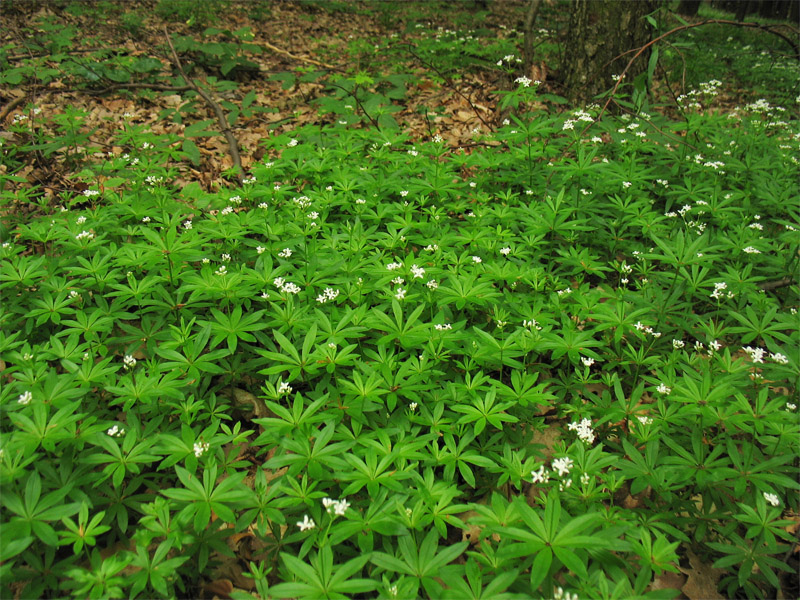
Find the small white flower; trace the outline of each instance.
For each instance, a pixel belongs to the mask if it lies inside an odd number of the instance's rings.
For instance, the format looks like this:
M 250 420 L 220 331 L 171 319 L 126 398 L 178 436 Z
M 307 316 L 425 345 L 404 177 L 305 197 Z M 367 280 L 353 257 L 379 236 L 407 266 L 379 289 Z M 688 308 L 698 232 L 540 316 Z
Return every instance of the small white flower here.
M 294 147 L 298 145 L 298 140 L 296 139 L 292 139 L 287 143 L 288 147 Z
M 406 197 L 409 193 L 409 191 L 405 190 L 399 192 L 402 197 Z
M 84 216 L 80 216 L 77 220 L 77 224 L 82 224 L 86 222 L 86 217 Z
M 531 472 L 532 479 L 532 483 L 536 484 L 545 483 L 549 480 L 549 474 L 545 471 L 545 467 L 542 465 L 539 469 Z
M 309 530 L 314 529 L 316 526 L 315 522 L 306 515 L 304 515 L 303 521 L 298 521 L 296 524 L 299 528 L 301 532 Z
M 287 258 L 291 257 L 293 251 L 289 248 L 284 248 L 283 250 L 278 253 L 278 257 L 283 258 Z
M 189 220 L 188 220 L 183 223 L 184 230 L 191 230 L 192 228 L 192 222 Z
M 478 256 L 472 256 L 472 261 L 477 264 L 478 264 L 482 263 L 482 259 Z
M 18 399 L 18 403 L 22 405 L 28 405 L 32 401 L 33 395 L 32 397 L 32 392 L 26 390 L 23 394 L 19 395 Z
M 398 300 L 402 300 L 404 299 L 406 294 L 406 290 L 402 288 L 398 288 L 395 294 L 395 298 Z
M 797 406 L 795 403 L 793 403 L 787 402 L 785 406 L 786 406 L 786 409 L 792 411 L 796 410 Z
M 596 438 L 592 428 L 590 419 L 585 418 L 578 422 L 573 422 L 568 425 L 568 429 L 576 432 L 581 440 L 588 444 L 592 444 Z
M 444 324 L 437 324 L 433 327 L 437 330 L 440 331 L 448 330 L 452 329 L 452 325 L 448 323 Z
M 258 204 L 258 208 L 262 209 L 266 209 L 268 208 L 268 204 L 266 202 L 262 202 Z
M 413 402 L 409 404 L 409 409 L 413 412 L 417 410 L 418 404 L 415 402 Z
M 415 264 L 411 266 L 411 271 L 414 278 L 422 278 L 425 274 L 425 269 Z
M 88 239 L 90 240 L 94 238 L 95 234 L 91 232 L 87 231 L 83 231 L 78 234 L 75 237 L 76 240 Z
M 627 188 L 631 187 L 632 183 L 628 181 L 623 181 L 622 184 L 623 188 L 627 189 Z
M 210 446 L 208 442 L 196 442 L 193 446 L 194 455 L 198 458 L 208 451 Z
M 145 223 L 149 223 L 151 219 L 149 216 L 146 216 L 142 218 L 142 222 Z
M 672 344 L 674 349 L 681 349 L 685 347 L 685 342 L 681 340 L 677 339 L 672 339 Z
M 210 259 L 206 257 L 205 257 L 201 259 L 202 264 L 208 264 L 210 263 Z
M 776 507 L 780 505 L 780 500 L 778 496 L 774 494 L 766 492 L 763 492 L 763 495 L 766 501 L 773 506 Z
M 766 350 L 757 347 L 753 348 L 748 346 L 742 348 L 750 357 L 753 363 L 763 363 Z
M 506 256 L 510 255 L 511 249 L 510 247 L 503 247 L 505 248 L 501 248 L 499 252 L 503 255 Z
M 224 265 L 220 265 L 218 269 L 215 271 L 215 275 L 222 276 L 227 275 L 227 267 Z
M 561 457 L 553 460 L 552 467 L 553 465 L 553 471 L 557 473 L 561 477 L 568 474 L 573 465 L 573 460 L 568 457 Z
M 221 256 L 221 260 L 224 262 L 230 262 L 231 258 L 231 255 L 227 253 L 223 253 Z
M 671 389 L 671 388 L 662 383 L 656 388 L 658 392 L 665 395 L 669 395 L 672 390 Z
M 529 87 L 532 81 L 531 79 L 525 76 L 519 76 L 514 82 L 518 84 L 525 88 Z
M 637 416 L 638 421 L 643 425 L 651 425 L 653 421 L 652 418 L 645 416 Z
M 585 367 L 590 367 L 595 363 L 595 359 L 588 357 L 581 357 L 581 361 Z
M 136 364 L 137 362 L 135 358 L 131 355 L 125 355 L 123 359 L 123 365 L 126 370 L 129 369 L 133 368 Z
M 761 252 L 757 249 L 752 246 L 749 246 L 745 248 L 744 247 L 743 252 L 750 254 L 760 254 Z
M 770 359 L 771 359 L 776 362 L 784 365 L 788 364 L 789 360 L 786 356 L 780 353 L 770 353 Z
M 278 388 L 278 394 L 289 394 L 291 393 L 293 389 L 291 385 L 287 382 L 280 382 Z
M 261 246 L 257 246 L 256 249 L 258 255 L 262 254 L 266 249 L 266 248 Z
M 226 215 L 231 213 L 233 212 L 233 208 L 229 206 L 224 207 L 221 212 L 222 215 Z
M 125 430 L 124 428 L 120 428 L 116 425 L 114 425 L 114 426 L 108 429 L 106 433 L 110 436 L 113 437 L 120 437 L 125 434 Z

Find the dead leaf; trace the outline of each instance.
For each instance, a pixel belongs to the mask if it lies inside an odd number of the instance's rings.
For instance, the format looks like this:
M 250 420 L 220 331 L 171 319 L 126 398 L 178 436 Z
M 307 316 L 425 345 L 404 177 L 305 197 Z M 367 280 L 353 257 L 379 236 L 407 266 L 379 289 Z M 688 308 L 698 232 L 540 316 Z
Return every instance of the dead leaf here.
M 724 596 L 720 595 L 717 591 L 717 583 L 725 572 L 723 569 L 716 569 L 702 562 L 691 550 L 687 549 L 686 553 L 689 560 L 690 568 L 685 568 L 679 567 L 680 571 L 686 575 L 688 579 L 681 589 L 689 600 L 725 600 Z

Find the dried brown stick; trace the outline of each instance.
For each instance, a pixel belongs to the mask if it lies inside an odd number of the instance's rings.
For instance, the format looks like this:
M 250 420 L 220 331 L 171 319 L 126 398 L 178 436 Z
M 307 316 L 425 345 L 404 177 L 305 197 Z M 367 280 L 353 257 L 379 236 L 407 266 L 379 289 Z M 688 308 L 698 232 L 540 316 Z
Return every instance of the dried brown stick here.
M 336 70 L 336 67 L 313 59 L 295 55 L 287 51 L 277 47 L 267 42 L 261 42 L 262 45 L 275 52 L 286 56 L 295 60 L 301 61 L 332 70 Z
M 173 45 L 167 28 L 164 26 L 163 30 L 176 67 L 186 83 L 188 85 L 201 96 L 208 106 L 214 111 L 222 133 L 228 143 L 230 153 L 233 165 L 237 171 L 237 178 L 241 184 L 244 178 L 240 155 L 238 147 L 238 142 L 229 126 L 225 113 L 219 105 L 210 95 L 195 82 L 186 75 L 181 64 Z
M 779 288 L 791 286 L 795 283 L 795 280 L 789 277 L 785 277 L 779 280 L 771 281 L 760 284 L 759 286 L 762 290 L 767 291 Z
M 452 80 L 452 79 L 440 70 L 435 65 L 424 60 L 424 59 L 414 52 L 412 44 L 408 43 L 400 44 L 406 46 L 410 54 L 415 58 L 424 66 L 436 72 L 457 95 L 466 101 L 479 120 L 491 131 L 493 130 L 492 125 L 487 122 L 481 115 L 477 108 L 468 96 L 461 92 Z

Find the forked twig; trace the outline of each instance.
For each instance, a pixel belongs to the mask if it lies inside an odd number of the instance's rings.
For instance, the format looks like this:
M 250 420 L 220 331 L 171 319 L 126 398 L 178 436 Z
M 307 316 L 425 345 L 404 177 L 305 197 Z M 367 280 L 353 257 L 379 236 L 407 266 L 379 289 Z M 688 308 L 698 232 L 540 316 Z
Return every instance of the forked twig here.
M 201 96 L 208 106 L 214 111 L 222 133 L 228 143 L 230 153 L 233 165 L 237 171 L 237 179 L 242 184 L 244 177 L 243 170 L 237 141 L 228 123 L 227 118 L 224 112 L 217 102 L 215 102 L 211 96 L 195 82 L 186 75 L 181 64 L 173 45 L 167 28 L 164 26 L 163 30 L 176 67 L 186 83 L 188 85 Z

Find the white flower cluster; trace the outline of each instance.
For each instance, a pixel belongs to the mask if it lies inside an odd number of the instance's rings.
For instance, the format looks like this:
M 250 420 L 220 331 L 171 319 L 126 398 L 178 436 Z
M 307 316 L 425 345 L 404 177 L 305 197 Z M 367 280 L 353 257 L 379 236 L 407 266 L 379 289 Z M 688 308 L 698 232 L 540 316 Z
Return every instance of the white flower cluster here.
M 764 363 L 764 358 L 767 354 L 767 350 L 758 347 L 754 348 L 749 346 L 742 348 L 749 356 L 753 363 Z M 769 353 L 769 358 L 779 364 L 785 365 L 789 363 L 789 359 L 781 353 Z
M 425 274 L 425 269 L 415 264 L 414 263 L 411 267 L 412 276 L 415 278 L 422 278 Z
M 651 335 L 657 339 L 661 337 L 662 333 L 660 332 L 655 332 L 652 327 L 646 326 L 640 322 L 637 322 L 633 327 L 639 331 L 643 331 L 647 335 Z M 675 341 L 673 339 L 673 347 Z
M 766 492 L 763 492 L 763 495 L 766 501 L 773 506 L 776 507 L 780 505 L 780 500 L 778 496 L 774 494 Z
M 114 437 L 122 437 L 125 433 L 125 429 L 117 426 L 119 425 L 114 425 L 106 431 L 107 435 Z
M 17 402 L 21 405 L 29 405 L 33 398 L 32 392 L 26 390 L 23 394 L 19 395 Z
M 766 350 L 757 347 L 755 348 L 748 346 L 742 348 L 749 356 L 753 363 L 764 363 L 764 357 L 766 354 Z
M 89 240 L 93 239 L 95 236 L 95 234 L 91 232 L 87 231 L 83 231 L 78 234 L 75 237 L 76 240 L 88 239 Z
M 293 389 L 291 385 L 287 382 L 285 382 L 279 381 L 278 392 L 279 396 L 281 394 L 289 394 L 291 393 Z
M 315 522 L 306 515 L 304 515 L 303 521 L 298 521 L 296 524 L 301 532 L 309 530 L 314 529 L 316 526 Z
M 554 596 L 554 600 L 579 600 L 578 594 L 569 592 L 564 590 L 559 586 L 553 592 Z
M 329 287 L 324 290 L 322 294 L 318 295 L 316 299 L 318 303 L 325 303 L 330 300 L 331 301 L 336 299 L 340 293 L 339 290 L 335 290 Z
M 530 329 L 542 330 L 541 324 L 540 326 L 535 319 L 532 319 L 528 320 L 523 320 L 523 327 Z
M 336 501 L 331 498 L 324 498 L 322 501 L 323 505 L 328 513 L 329 514 L 334 514 L 338 516 L 343 516 L 346 512 L 350 505 L 351 504 L 344 499 Z
M 131 355 L 125 355 L 123 358 L 123 365 L 126 370 L 131 369 L 135 366 L 137 362 L 135 358 Z
M 451 330 L 452 329 L 452 325 L 448 323 L 444 323 L 446 324 L 435 324 L 434 327 L 437 331 Z
M 278 253 L 278 257 L 283 258 L 287 258 L 291 257 L 293 251 L 289 248 L 285 248 Z
M 724 282 L 714 283 L 714 290 L 709 297 L 716 299 L 720 299 L 724 297 L 733 298 L 734 296 L 733 292 L 729 291 L 726 293 L 722 292 L 727 289 L 727 284 Z
M 196 442 L 193 446 L 193 450 L 195 457 L 199 458 L 201 456 L 208 451 L 210 447 L 209 443 L 205 442 Z
M 579 438 L 586 444 L 592 444 L 595 440 L 595 434 L 592 427 L 591 420 L 587 418 L 583 418 L 580 422 L 573 422 L 568 425 L 568 429 L 576 432 Z
M 286 282 L 283 277 L 278 277 L 273 280 L 273 284 L 280 289 L 282 293 L 296 294 L 300 292 L 301 288 L 295 284 L 291 282 Z

